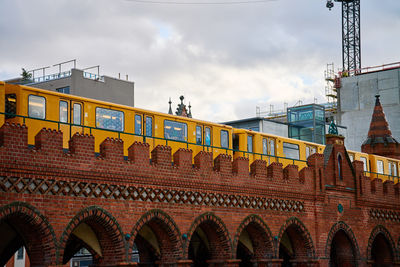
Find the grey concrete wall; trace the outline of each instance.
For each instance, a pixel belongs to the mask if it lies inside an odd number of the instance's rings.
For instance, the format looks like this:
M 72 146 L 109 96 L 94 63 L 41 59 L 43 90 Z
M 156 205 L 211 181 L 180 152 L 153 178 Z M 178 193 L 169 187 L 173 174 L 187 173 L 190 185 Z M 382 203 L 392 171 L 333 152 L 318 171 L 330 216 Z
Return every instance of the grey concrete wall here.
M 366 74 L 350 77 L 342 78 L 342 86 L 338 92 L 339 124 L 347 127 L 347 137 L 345 140 L 345 144 L 348 149 L 353 150 L 360 151 L 362 144 L 367 137 L 370 124 L 375 103 L 375 96 L 378 92 L 381 95 L 380 100 L 394 138 L 400 141 L 400 69 L 389 70 Z
M 288 125 L 271 121 L 265 120 L 263 120 L 262 123 L 262 128 L 261 132 L 272 134 L 284 137 L 288 137 Z
M 106 76 L 103 76 L 105 80 L 95 80 L 83 77 L 83 70 L 71 69 L 71 77 L 52 80 L 31 85 L 35 87 L 54 91 L 58 88 L 70 86 L 70 94 L 90 98 L 96 99 L 129 106 L 134 106 L 134 83 L 129 81 L 122 80 Z

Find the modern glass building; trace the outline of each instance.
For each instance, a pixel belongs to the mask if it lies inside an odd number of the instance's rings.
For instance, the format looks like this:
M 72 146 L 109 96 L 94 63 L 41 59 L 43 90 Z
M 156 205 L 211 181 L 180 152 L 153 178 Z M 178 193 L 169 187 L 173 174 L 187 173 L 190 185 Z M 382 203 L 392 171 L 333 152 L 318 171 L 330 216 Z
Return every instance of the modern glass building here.
M 288 108 L 287 111 L 287 120 L 289 125 L 288 130 L 288 137 L 305 141 L 313 142 L 323 144 L 325 144 L 325 110 L 324 106 L 315 104 L 309 104 L 311 105 L 306 105 Z

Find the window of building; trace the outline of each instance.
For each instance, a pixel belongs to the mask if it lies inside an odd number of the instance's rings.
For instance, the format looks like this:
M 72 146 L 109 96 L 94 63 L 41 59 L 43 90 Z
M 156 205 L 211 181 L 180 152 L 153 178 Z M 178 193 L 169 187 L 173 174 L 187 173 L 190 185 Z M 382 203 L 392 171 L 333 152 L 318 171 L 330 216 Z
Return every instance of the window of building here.
M 253 137 L 252 135 L 248 135 L 247 138 L 247 151 L 249 152 L 253 152 Z
M 285 156 L 285 157 L 293 159 L 299 159 L 299 146 L 295 144 L 284 142 L 283 145 L 283 152 Z
M 135 116 L 135 124 L 134 122 L 135 126 L 135 134 L 137 135 L 141 135 L 142 133 L 142 116 L 137 114 Z
M 228 131 L 224 130 L 221 130 L 220 136 L 221 140 L 221 148 L 229 148 L 229 135 Z
M 377 160 L 377 173 L 382 174 L 384 174 L 384 166 L 383 161 L 379 160 Z
M 146 134 L 145 132 L 146 136 L 147 136 L 151 137 L 152 135 L 152 117 L 148 116 L 146 116 Z
M 360 157 L 360 161 L 364 162 L 363 163 L 364 168 L 363 166 L 364 170 L 364 171 L 368 171 L 367 160 L 368 159 L 364 157 Z
M 342 180 L 343 180 L 342 169 L 342 157 L 339 153 L 338 158 L 338 167 L 339 179 Z
M 96 109 L 96 127 L 104 129 L 106 129 L 118 131 L 123 131 L 124 129 L 124 113 L 121 111 L 114 110 L 98 107 Z
M 81 104 L 75 103 L 73 105 L 73 124 L 80 125 L 81 125 L 82 109 L 82 108 Z
M 44 97 L 40 96 L 33 95 L 29 95 L 28 100 L 28 116 L 32 118 L 45 119 L 46 111 L 46 100 Z
M 186 141 L 187 139 L 187 125 L 184 123 L 173 121 L 165 120 L 164 123 L 164 138 L 173 140 L 182 141 Z
M 202 127 L 200 126 L 196 126 L 196 144 L 197 144 L 201 145 L 202 143 Z
M 205 145 L 210 146 L 211 146 L 211 129 L 209 127 L 205 127 Z
M 66 101 L 60 101 L 59 104 L 59 121 L 64 123 L 68 123 L 68 102 Z
M 57 92 L 62 93 L 69 94 L 70 92 L 70 86 L 65 86 L 67 87 L 57 88 L 56 90 Z
M 22 260 L 24 257 L 24 247 L 20 247 L 17 252 L 17 260 Z

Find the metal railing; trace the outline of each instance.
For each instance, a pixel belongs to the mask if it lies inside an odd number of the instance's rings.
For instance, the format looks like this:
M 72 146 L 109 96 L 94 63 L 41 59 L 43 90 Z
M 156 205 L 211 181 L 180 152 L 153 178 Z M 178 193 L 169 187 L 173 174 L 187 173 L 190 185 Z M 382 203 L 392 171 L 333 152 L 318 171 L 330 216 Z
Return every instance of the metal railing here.
M 146 139 L 155 140 L 160 140 L 165 142 L 166 147 L 170 143 L 181 143 L 182 147 L 186 147 L 187 150 L 191 147 L 201 147 L 203 151 L 211 152 L 216 149 L 224 151 L 227 155 L 228 152 L 237 153 L 242 156 L 245 157 L 252 155 L 261 159 L 261 160 L 266 159 L 274 158 L 276 162 L 288 161 L 295 165 L 295 163 L 305 163 L 308 161 L 303 160 L 285 157 L 274 155 L 252 152 L 244 151 L 236 149 L 221 147 L 210 145 L 200 144 L 184 141 L 165 138 L 153 136 L 148 136 L 144 134 L 139 134 L 121 131 L 112 130 L 77 124 L 57 121 L 45 119 L 35 118 L 30 117 L 21 115 L 0 112 L 0 115 L 9 115 L 15 117 L 21 118 L 25 125 L 27 120 L 33 120 L 57 124 L 57 130 L 61 130 L 61 125 L 65 125 L 70 127 L 80 127 L 87 130 L 83 130 L 82 132 L 92 134 L 96 131 L 100 131 L 113 133 L 117 134 L 118 138 L 121 139 L 121 135 L 133 136 L 142 138 L 143 143 L 146 143 Z M 73 137 L 70 130 L 69 138 Z M 45 127 L 45 125 L 42 126 Z
M 37 83 L 53 80 L 65 78 L 67 78 L 71 76 L 71 71 L 64 71 L 66 72 L 62 72 L 54 74 L 53 74 L 37 77 L 32 78 L 27 84 L 27 85 Z
M 368 171 L 364 171 L 364 175 L 371 178 L 377 178 L 381 179 L 385 181 L 387 180 L 392 181 L 395 183 L 398 183 L 400 178 L 400 176 L 396 175 L 398 176 L 388 174 L 384 174 L 375 172 Z
M 83 77 L 85 78 L 94 80 L 99 81 L 104 81 L 104 76 L 102 76 L 88 72 L 83 72 Z

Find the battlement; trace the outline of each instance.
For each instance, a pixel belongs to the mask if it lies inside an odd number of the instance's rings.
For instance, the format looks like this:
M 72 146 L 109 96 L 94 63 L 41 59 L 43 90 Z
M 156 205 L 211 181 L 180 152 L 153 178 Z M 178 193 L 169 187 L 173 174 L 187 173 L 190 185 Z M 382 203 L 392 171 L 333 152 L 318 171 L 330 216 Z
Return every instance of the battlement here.
M 213 153 L 201 151 L 193 157 L 193 150 L 180 148 L 172 155 L 172 147 L 159 145 L 150 152 L 149 144 L 138 142 L 131 144 L 128 149 L 128 157 L 124 159 L 124 143 L 122 139 L 106 138 L 100 145 L 100 154 L 95 156 L 95 141 L 93 135 L 74 134 L 70 141 L 68 150 L 63 149 L 63 132 L 44 128 L 36 135 L 34 147 L 28 147 L 27 138 L 27 127 L 23 125 L 5 123 L 0 129 L 0 164 L 25 169 L 34 168 L 38 171 L 42 170 L 55 179 L 62 173 L 78 177 L 80 173 L 85 172 L 85 179 L 94 179 L 108 181 L 123 181 L 127 183 L 170 185 L 192 186 L 217 189 L 249 191 L 253 193 L 278 191 L 291 196 L 308 196 L 324 194 L 327 189 L 331 191 L 338 189 L 353 192 L 357 200 L 378 202 L 383 204 L 392 205 L 399 202 L 399 185 L 389 181 L 383 182 L 379 179 L 371 180 L 364 176 L 362 162 L 355 161 L 346 173 L 345 179 L 356 181 L 353 188 L 346 187 L 346 183 L 332 181 L 327 181 L 327 175 L 334 175 L 335 171 L 329 169 L 332 164 L 326 163 L 327 159 L 321 154 L 313 154 L 308 159 L 307 166 L 299 170 L 299 166 L 290 164 L 284 167 L 282 163 L 274 162 L 268 165 L 265 160 L 255 160 L 249 167 L 249 158 L 239 157 L 232 160 L 232 156 L 225 154 L 220 154 L 213 160 Z

